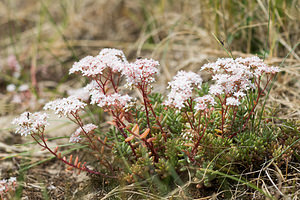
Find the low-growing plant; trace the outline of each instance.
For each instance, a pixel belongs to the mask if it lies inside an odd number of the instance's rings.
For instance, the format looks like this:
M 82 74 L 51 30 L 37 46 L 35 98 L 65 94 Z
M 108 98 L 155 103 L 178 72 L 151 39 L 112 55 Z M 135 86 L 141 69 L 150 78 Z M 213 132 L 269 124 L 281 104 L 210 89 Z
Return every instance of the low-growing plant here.
M 245 163 L 260 159 L 259 154 L 263 153 L 277 135 L 271 131 L 262 131 L 258 109 L 259 102 L 267 91 L 269 85 L 280 68 L 266 65 L 259 57 L 239 58 L 222 58 L 201 67 L 201 71 L 207 71 L 212 79 L 204 84 L 199 74 L 192 72 L 179 71 L 169 84 L 170 92 L 166 99 L 160 94 L 152 93 L 154 78 L 159 72 L 159 62 L 152 59 L 137 58 L 135 62 L 128 62 L 122 51 L 114 49 L 103 49 L 96 57 L 88 56 L 75 63 L 70 70 L 70 74 L 77 73 L 88 78 L 90 83 L 82 89 L 79 94 L 49 102 L 44 106 L 44 110 L 53 110 L 59 116 L 65 116 L 78 125 L 78 129 L 70 136 L 70 143 L 77 145 L 87 145 L 88 150 L 95 159 L 89 162 L 79 160 L 79 156 L 73 156 L 65 157 L 61 152 L 59 147 L 50 147 L 47 142 L 46 130 L 48 114 L 38 112 L 34 113 L 26 112 L 14 120 L 13 124 L 17 125 L 17 133 L 25 136 L 30 135 L 36 143 L 67 165 L 67 170 L 79 173 L 83 171 L 109 178 L 122 180 L 131 183 L 157 176 L 162 183 L 172 181 L 177 184 L 181 184 L 187 172 L 197 181 L 201 180 L 204 186 L 209 186 L 217 176 L 210 171 L 227 163 L 241 160 Z M 99 130 L 99 124 L 92 124 L 82 117 L 81 113 L 89 104 L 102 108 L 104 112 L 112 116 L 107 123 L 111 125 L 110 130 Z M 131 89 L 137 90 L 140 98 L 133 98 Z M 199 168 L 207 168 L 209 171 L 200 171 Z

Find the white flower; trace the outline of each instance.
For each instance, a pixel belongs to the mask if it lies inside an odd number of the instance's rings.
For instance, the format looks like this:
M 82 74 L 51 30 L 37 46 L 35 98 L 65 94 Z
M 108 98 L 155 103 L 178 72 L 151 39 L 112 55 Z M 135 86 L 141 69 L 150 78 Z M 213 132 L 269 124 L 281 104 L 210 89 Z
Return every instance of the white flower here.
M 16 132 L 18 134 L 26 136 L 33 133 L 41 133 L 48 124 L 47 119 L 49 118 L 47 114 L 45 113 L 36 112 L 36 113 L 25 112 L 21 114 L 20 117 L 15 118 L 12 122 L 12 124 L 17 125 Z
M 124 54 L 121 50 L 107 48 L 102 50 L 101 50 L 98 56 L 94 57 L 92 56 L 88 56 L 82 59 L 78 62 L 75 62 L 72 67 L 69 71 L 69 73 L 81 72 L 83 76 L 94 77 L 98 75 L 102 75 L 104 70 L 109 67 L 113 72 L 121 72 L 128 63 Z
M 78 143 L 83 139 L 79 136 L 75 136 L 75 134 L 72 134 L 69 140 L 70 143 Z
M 93 131 L 99 127 L 91 123 L 89 124 L 87 124 L 82 127 L 79 127 L 71 136 L 69 142 L 72 143 L 77 143 L 81 141 L 83 139 L 79 136 L 84 132 L 87 134 L 91 133 Z
M 143 84 L 147 84 L 151 83 L 155 81 L 155 79 L 153 76 L 159 73 L 159 71 L 157 68 L 158 65 L 159 67 L 159 62 L 152 59 L 137 59 L 134 63 L 130 63 L 125 67 L 123 71 L 123 75 L 125 75 L 127 79 L 127 83 L 129 86 Z
M 226 105 L 237 106 L 241 104 L 238 99 L 237 99 L 233 97 L 228 97 L 226 100 Z
M 216 61 L 217 62 L 205 64 L 200 70 L 205 70 L 210 71 L 213 75 L 213 80 L 215 80 L 216 84 L 210 87 L 210 93 L 216 95 L 224 94 L 232 96 L 233 95 L 237 97 L 245 97 L 244 92 L 250 89 L 255 89 L 255 84 L 252 83 L 252 79 L 261 77 L 264 73 L 269 74 L 271 73 L 274 74 L 280 71 L 278 67 L 271 67 L 265 64 L 262 59 L 261 59 L 256 56 L 252 57 L 232 59 L 233 58 L 221 58 Z M 239 93 L 235 92 L 239 91 Z
M 220 66 L 218 64 L 214 63 L 208 63 L 206 64 L 201 67 L 201 71 L 206 70 L 210 71 L 210 70 L 214 73 L 218 72 L 220 68 Z
M 175 77 L 172 79 L 175 79 L 171 82 L 169 82 L 169 88 L 173 89 L 174 90 L 186 91 L 187 89 L 190 93 L 193 89 L 193 86 L 198 86 L 198 88 L 201 88 L 202 80 L 202 78 L 197 74 L 193 72 L 191 72 L 179 71 Z
M 19 88 L 18 90 L 21 92 L 24 92 L 29 90 L 29 86 L 26 84 L 22 84 Z
M 105 67 L 101 61 L 97 58 L 92 56 L 88 56 L 78 61 L 80 62 L 75 62 L 72 67 L 69 71 L 69 75 L 70 74 L 77 72 L 81 72 L 83 76 L 93 77 L 97 75 L 101 75 Z
M 217 65 L 225 67 L 224 66 L 230 65 L 234 63 L 234 59 L 232 58 L 218 58 L 216 62 Z
M 71 97 L 60 99 L 58 99 L 47 103 L 44 107 L 45 110 L 54 110 L 55 112 L 55 114 L 59 115 L 60 118 L 62 115 L 67 116 L 70 114 L 76 114 L 79 110 L 84 108 L 86 105 L 86 104 L 82 102 L 77 98 L 74 96 L 69 96 Z
M 121 72 L 128 63 L 128 62 L 123 52 L 123 51 L 115 49 L 109 48 L 104 48 L 106 49 L 102 49 L 97 57 L 103 64 L 105 66 L 111 68 L 113 72 Z
M 9 86 L 8 84 L 6 88 L 8 92 L 12 92 L 16 90 L 16 86 L 13 84 L 9 84 Z
M 106 96 L 101 90 L 93 89 L 95 90 L 91 90 L 89 93 L 91 96 L 91 102 L 89 103 L 93 104 L 97 104 L 100 107 L 102 107 L 106 105 Z
M 177 74 L 169 84 L 168 88 L 171 88 L 171 91 L 168 96 L 168 100 L 166 102 L 165 100 L 165 105 L 172 106 L 173 106 L 180 109 L 184 106 L 184 102 L 191 97 L 195 86 L 196 86 L 201 89 L 202 79 L 197 73 L 191 72 L 179 71 Z
M 233 95 L 238 98 L 246 96 L 246 94 L 240 91 L 237 92 L 236 91 Z
M 272 66 L 267 69 L 269 70 L 266 70 L 266 73 L 270 73 L 274 74 L 280 72 L 280 71 L 279 67 L 276 67 Z
M 102 91 L 98 90 L 95 89 L 90 92 L 91 98 L 91 104 L 96 104 L 100 107 L 111 106 L 126 107 L 126 106 L 132 99 L 133 98 L 128 95 L 122 95 L 117 93 L 109 94 L 105 95 Z
M 213 80 L 217 81 L 216 82 L 216 84 L 222 85 L 220 84 L 225 84 L 229 81 L 230 75 L 228 74 L 217 74 L 213 76 L 212 79 Z
M 127 95 L 122 95 L 118 93 L 108 94 L 104 94 L 102 90 L 95 80 L 89 83 L 85 88 L 84 86 L 84 90 L 88 92 L 91 97 L 91 104 L 96 104 L 100 107 L 111 106 L 126 107 L 128 103 L 132 100 L 132 97 L 131 97 Z
M 214 106 L 216 103 L 214 99 L 211 95 L 204 95 L 206 96 L 196 98 L 195 101 L 196 103 L 195 108 L 197 111 L 201 110 L 205 110 L 210 106 Z
M 220 95 L 224 93 L 224 89 L 223 86 L 216 84 L 215 85 L 211 85 L 209 89 L 209 93 L 215 95 Z
M 256 77 L 260 77 L 263 73 L 267 73 L 267 74 L 271 73 L 274 74 L 280 71 L 281 70 L 277 67 L 271 66 L 267 66 L 269 65 L 265 64 L 263 60 L 256 56 L 252 56 L 254 57 L 242 58 L 237 58 L 236 61 L 245 65 L 250 66 L 253 71 L 254 68 L 254 74 Z
M 163 103 L 168 106 L 172 106 L 176 108 L 179 108 L 180 109 L 184 107 L 184 102 L 192 95 L 189 95 L 177 92 L 175 90 L 171 90 L 171 91 L 168 96 L 168 100 L 167 100 Z
M 126 106 L 128 102 L 132 100 L 132 97 L 128 96 L 130 95 L 124 94 L 126 95 L 121 95 L 117 93 L 115 93 L 111 95 L 108 95 L 106 101 L 107 101 L 107 105 L 110 106 L 110 105 L 117 106 L 125 107 Z

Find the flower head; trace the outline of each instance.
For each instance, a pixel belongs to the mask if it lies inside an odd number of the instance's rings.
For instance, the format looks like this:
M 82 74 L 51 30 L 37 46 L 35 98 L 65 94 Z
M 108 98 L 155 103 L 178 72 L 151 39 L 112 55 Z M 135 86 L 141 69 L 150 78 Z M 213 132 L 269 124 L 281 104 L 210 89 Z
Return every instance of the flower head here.
M 84 133 L 87 134 L 91 133 L 92 132 L 99 127 L 91 123 L 89 124 L 87 124 L 82 127 L 79 127 L 71 136 L 69 142 L 72 143 L 77 143 L 81 141 L 83 139 L 79 136 Z
M 247 95 L 243 92 L 239 91 L 236 92 L 232 95 L 235 96 L 237 98 L 243 97 Z
M 226 105 L 237 106 L 241 104 L 239 100 L 239 99 L 232 97 L 228 97 L 226 100 Z
M 16 133 L 22 135 L 26 136 L 30 134 L 41 133 L 44 131 L 45 126 L 49 125 L 48 124 L 47 119 L 49 118 L 47 114 L 45 113 L 36 112 L 36 113 L 25 112 L 21 114 L 20 117 L 15 118 L 12 122 L 12 124 L 17 125 Z
M 196 98 L 195 100 L 196 104 L 195 107 L 196 111 L 203 110 L 201 111 L 208 109 L 210 107 L 215 105 L 216 103 L 214 99 L 211 95 L 204 95 L 206 96 Z
M 69 72 L 70 73 L 81 72 L 83 76 L 94 77 L 98 75 L 102 75 L 104 70 L 108 68 L 109 68 L 114 72 L 121 72 L 124 68 L 124 66 L 128 64 L 128 62 L 124 54 L 121 50 L 106 48 L 102 50 L 101 50 L 98 56 L 94 57 L 92 56 L 88 56 L 82 59 L 78 62 L 75 62 Z
M 274 74 L 280 71 L 281 70 L 277 67 L 271 66 L 267 66 L 269 65 L 265 64 L 263 60 L 256 56 L 252 56 L 254 57 L 241 58 L 241 57 L 236 59 L 236 62 L 243 64 L 250 67 L 253 72 L 253 73 L 256 77 L 260 77 L 263 73 L 270 74 Z
M 108 48 L 104 48 L 106 49 L 102 49 L 97 57 L 97 59 L 101 61 L 104 66 L 110 68 L 114 72 L 121 72 L 128 63 L 128 62 L 123 52 L 123 51 L 116 49 Z
M 197 74 L 193 72 L 191 72 L 179 71 L 175 77 L 174 77 L 172 82 L 169 82 L 169 86 L 167 87 L 171 88 L 171 91 L 168 96 L 168 100 L 164 102 L 166 103 L 165 104 L 169 106 L 173 106 L 180 109 L 184 106 L 184 102 L 191 97 L 192 97 L 193 90 L 196 85 L 199 89 L 201 86 L 202 82 L 202 78 Z
M 96 104 L 100 107 L 110 106 L 125 107 L 132 99 L 133 98 L 128 95 L 122 95 L 118 93 L 108 94 L 104 94 L 102 91 L 98 90 L 93 90 L 90 92 L 91 98 L 91 104 Z
M 102 74 L 105 67 L 101 61 L 97 58 L 92 56 L 88 56 L 86 57 L 85 57 L 78 62 L 75 62 L 72 67 L 69 71 L 69 75 L 70 74 L 77 72 L 81 72 L 83 76 L 93 77 L 97 75 L 101 75 Z
M 154 75 L 158 74 L 159 72 L 157 66 L 159 66 L 159 62 L 152 59 L 137 59 L 134 63 L 130 63 L 125 67 L 123 71 L 123 75 L 125 75 L 127 79 L 127 82 L 129 86 L 143 84 L 147 84 L 151 83 L 155 81 Z
M 214 95 L 220 95 L 225 93 L 230 96 L 234 96 L 238 98 L 245 96 L 244 92 L 250 89 L 255 89 L 256 86 L 253 84 L 252 79 L 256 77 L 261 77 L 265 73 L 267 74 L 279 72 L 279 68 L 275 67 L 270 67 L 264 63 L 261 59 L 256 56 L 255 57 L 231 59 L 233 58 L 219 58 L 216 62 L 212 63 L 205 64 L 200 70 L 206 70 L 212 73 L 213 76 L 212 79 L 215 80 L 215 84 L 211 86 L 209 92 Z M 233 103 L 233 99 L 229 102 Z
M 62 115 L 67 116 L 70 114 L 76 114 L 79 110 L 84 108 L 86 105 L 85 103 L 81 102 L 78 98 L 74 96 L 69 96 L 71 97 L 60 99 L 58 99 L 47 103 L 44 107 L 45 110 L 54 110 L 55 112 L 55 114 L 59 115 L 60 118 Z
M 103 91 L 97 83 L 96 81 L 92 81 L 86 86 L 84 88 L 85 91 L 88 92 L 91 97 L 91 104 L 96 104 L 100 107 L 111 106 L 124 107 L 128 106 L 127 105 L 132 99 L 133 98 L 128 95 L 122 95 L 118 93 L 107 94 L 109 93 L 104 94 Z

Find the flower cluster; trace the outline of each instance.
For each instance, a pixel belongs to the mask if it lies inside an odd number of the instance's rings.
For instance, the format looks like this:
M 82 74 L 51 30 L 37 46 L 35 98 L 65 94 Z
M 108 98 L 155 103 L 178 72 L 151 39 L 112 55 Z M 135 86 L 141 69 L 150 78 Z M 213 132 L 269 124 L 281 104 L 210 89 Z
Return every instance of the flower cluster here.
M 214 80 L 216 84 L 211 86 L 210 89 L 210 93 L 214 95 L 229 94 L 234 95 L 235 92 L 240 92 L 248 90 L 250 88 L 254 88 L 254 86 L 252 82 L 251 83 L 251 78 L 253 77 L 249 70 L 251 68 L 242 64 L 236 63 L 235 63 L 233 59 L 219 59 L 215 64 L 219 67 L 219 71 L 218 69 L 215 74 L 214 72 L 213 75 L 212 80 Z M 202 70 L 206 68 L 205 64 Z
M 100 107 L 111 106 L 122 107 L 126 107 L 128 103 L 132 100 L 132 99 L 133 98 L 126 94 L 124 95 L 117 93 L 116 92 L 111 94 L 104 94 L 105 90 L 100 87 L 98 83 L 94 80 L 84 87 L 84 91 L 86 91 L 91 97 L 91 104 L 95 104 L 99 106 Z
M 5 192 L 6 193 L 9 191 L 14 191 L 16 187 L 17 183 L 16 185 L 16 177 L 11 177 L 8 179 L 4 179 L 0 180 L 0 195 L 1 199 L 4 199 Z
M 128 63 L 124 54 L 121 50 L 113 49 L 102 49 L 104 50 L 100 51 L 99 55 L 95 57 L 91 56 L 88 56 L 82 59 L 78 62 L 75 62 L 69 72 L 71 74 L 77 72 L 81 72 L 83 76 L 92 77 L 103 74 L 104 69 L 109 68 L 114 72 L 121 72 L 123 69 Z
M 97 57 L 98 60 L 101 61 L 104 66 L 109 68 L 113 71 L 111 72 L 119 72 L 123 71 L 124 67 L 128 64 L 128 62 L 123 52 L 120 50 L 108 48 L 104 48 L 106 49 L 101 50 L 98 56 Z
M 236 106 L 240 105 L 240 99 L 246 95 L 245 92 L 250 89 L 254 89 L 258 87 L 252 80 L 254 78 L 260 78 L 264 73 L 269 74 L 274 74 L 280 71 L 278 67 L 271 67 L 265 64 L 262 60 L 255 56 L 248 58 L 239 58 L 235 59 L 229 58 L 220 58 L 215 62 L 206 64 L 200 69 L 208 71 L 212 73 L 212 80 L 214 80 L 215 84 L 210 86 L 209 90 L 210 94 L 218 96 L 224 94 L 228 97 L 226 100 L 226 105 Z
M 54 110 L 56 115 L 57 114 L 60 118 L 63 114 L 65 116 L 69 116 L 69 114 L 78 114 L 76 113 L 80 111 L 79 110 L 84 108 L 86 105 L 86 103 L 81 102 L 79 99 L 74 96 L 71 96 L 67 98 L 58 99 L 47 103 L 44 107 L 45 110 Z
M 266 65 L 263 60 L 256 56 L 252 56 L 254 57 L 241 58 L 241 57 L 236 59 L 235 61 L 241 64 L 243 64 L 250 67 L 251 70 L 254 76 L 259 77 L 263 75 L 263 73 L 270 74 L 274 74 L 279 72 L 281 70 L 277 67 L 271 66 Z
M 168 96 L 168 100 L 166 102 L 165 100 L 165 105 L 172 106 L 173 106 L 180 109 L 184 107 L 184 102 L 190 98 L 192 97 L 193 90 L 196 85 L 199 88 L 201 88 L 202 82 L 202 78 L 197 74 L 193 72 L 191 72 L 179 71 L 172 82 L 169 82 L 169 84 L 168 88 L 171 88 L 171 91 Z
M 110 106 L 123 107 L 125 107 L 131 100 L 133 98 L 126 94 L 127 95 L 123 95 L 116 93 L 106 95 L 100 91 L 98 90 L 92 90 L 94 91 L 90 92 L 91 98 L 91 104 L 96 104 L 100 107 Z
M 25 112 L 21 114 L 20 117 L 15 118 L 12 122 L 12 124 L 17 125 L 16 132 L 17 133 L 23 136 L 23 135 L 26 136 L 30 134 L 35 134 L 42 133 L 44 130 L 45 126 L 49 125 L 48 124 L 47 119 L 49 118 L 47 114 L 45 113 L 36 112 L 36 113 Z
M 123 75 L 125 75 L 127 79 L 127 83 L 129 86 L 143 84 L 149 84 L 155 81 L 154 75 L 155 75 L 159 73 L 157 66 L 159 66 L 159 62 L 152 59 L 137 59 L 134 63 L 130 63 L 124 68 Z
M 124 54 L 121 50 L 113 49 L 109 49 L 107 48 L 100 51 L 99 55 L 95 57 L 89 56 L 84 58 L 78 62 L 76 62 L 70 70 L 70 73 L 81 72 L 84 76 L 88 76 L 93 80 L 84 88 L 88 93 L 91 98 L 91 104 L 95 104 L 101 107 L 110 106 L 125 107 L 132 99 L 129 95 L 122 95 L 118 93 L 119 76 L 123 76 L 126 78 L 128 86 L 148 85 L 155 81 L 154 75 L 158 74 L 157 66 L 159 65 L 159 62 L 152 59 L 137 59 L 135 62 L 131 63 L 128 62 Z M 45 108 L 52 107 L 58 104 L 57 103 L 53 103 L 45 106 Z M 113 92 L 107 90 L 110 83 L 113 88 Z M 57 108 L 52 109 L 57 110 L 60 114 L 62 111 Z M 108 71 L 104 72 L 105 69 L 109 69 Z
M 196 104 L 195 106 L 195 110 L 197 111 L 202 110 L 200 111 L 205 111 L 211 106 L 215 105 L 216 103 L 214 99 L 211 95 L 206 95 L 202 97 L 197 97 L 195 100 Z
M 72 143 L 77 143 L 81 141 L 83 139 L 79 136 L 82 134 L 85 135 L 82 133 L 88 134 L 92 132 L 93 131 L 99 127 L 95 125 L 90 123 L 91 124 L 87 124 L 82 127 L 79 127 L 71 136 L 69 142 Z
M 75 62 L 71 69 L 70 68 L 70 73 L 81 72 L 83 76 L 93 77 L 94 76 L 101 74 L 104 69 L 104 67 L 100 61 L 96 58 L 92 56 L 88 56 L 78 61 L 80 62 Z

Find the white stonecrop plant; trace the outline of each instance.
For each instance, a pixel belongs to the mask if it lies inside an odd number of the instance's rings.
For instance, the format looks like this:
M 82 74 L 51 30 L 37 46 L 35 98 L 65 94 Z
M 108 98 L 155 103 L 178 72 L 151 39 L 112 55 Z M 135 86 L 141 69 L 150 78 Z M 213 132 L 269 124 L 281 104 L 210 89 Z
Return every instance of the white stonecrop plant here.
M 112 119 L 109 123 L 114 126 L 130 149 L 134 158 L 138 161 L 137 146 L 130 143 L 134 139 L 140 142 L 152 157 L 154 162 L 158 162 L 163 149 L 159 144 L 154 142 L 159 131 L 165 143 L 171 134 L 167 134 L 167 128 L 162 125 L 163 117 L 161 113 L 156 112 L 149 98 L 152 88 L 151 84 L 155 81 L 155 77 L 159 72 L 159 62 L 152 59 L 138 59 L 133 62 L 128 62 L 123 52 L 116 49 L 104 49 L 96 56 L 88 56 L 75 63 L 70 70 L 70 74 L 76 73 L 88 78 L 90 81 L 87 85 L 68 97 L 48 102 L 44 107 L 45 110 L 52 110 L 60 117 L 65 116 L 77 124 L 78 128 L 70 137 L 69 143 L 76 143 L 87 144 L 94 152 L 100 164 L 113 171 L 110 161 L 103 155 L 104 149 L 112 150 L 114 145 L 112 140 L 109 145 L 106 138 L 94 134 L 99 127 L 94 124 L 84 124 L 79 114 L 88 104 L 95 104 L 111 115 Z M 196 92 L 202 88 L 202 78 L 194 72 L 179 71 L 172 81 L 167 84 L 170 91 L 164 105 L 172 108 L 181 113 L 187 120 L 182 136 L 190 141 L 191 150 L 185 152 L 190 160 L 195 162 L 195 157 L 201 139 L 216 113 L 221 115 L 220 119 L 221 125 L 217 124 L 223 137 L 226 118 L 229 112 L 233 116 L 231 126 L 237 114 L 238 107 L 253 89 L 258 89 L 256 103 L 275 74 L 280 71 L 278 67 L 270 67 L 257 57 L 250 58 L 222 58 L 213 63 L 206 64 L 200 69 L 211 73 L 214 84 L 210 85 L 208 94 L 200 97 Z M 16 133 L 25 136 L 30 135 L 41 146 L 70 167 L 66 169 L 74 169 L 104 176 L 108 175 L 87 168 L 85 164 L 78 161 L 78 157 L 73 161 L 71 155 L 69 160 L 62 156 L 57 147 L 53 149 L 48 146 L 44 133 L 48 118 L 47 114 L 38 112 L 34 113 L 25 112 L 11 122 L 17 126 Z M 141 103 L 141 110 L 144 114 L 145 120 L 144 131 L 140 130 L 140 119 L 131 119 L 134 114 L 130 113 L 130 106 L 135 105 Z M 129 96 L 121 85 L 122 79 L 126 79 L 125 85 L 138 90 L 141 94 L 141 101 L 139 102 Z M 254 111 L 257 104 L 253 104 L 252 108 L 248 109 L 249 113 L 245 118 L 245 123 L 240 131 L 244 129 L 247 122 Z M 267 76 L 267 82 L 261 90 L 261 76 Z M 218 108 L 218 112 L 212 112 Z M 133 128 L 132 122 L 136 123 Z M 115 172 L 111 172 L 116 176 Z

